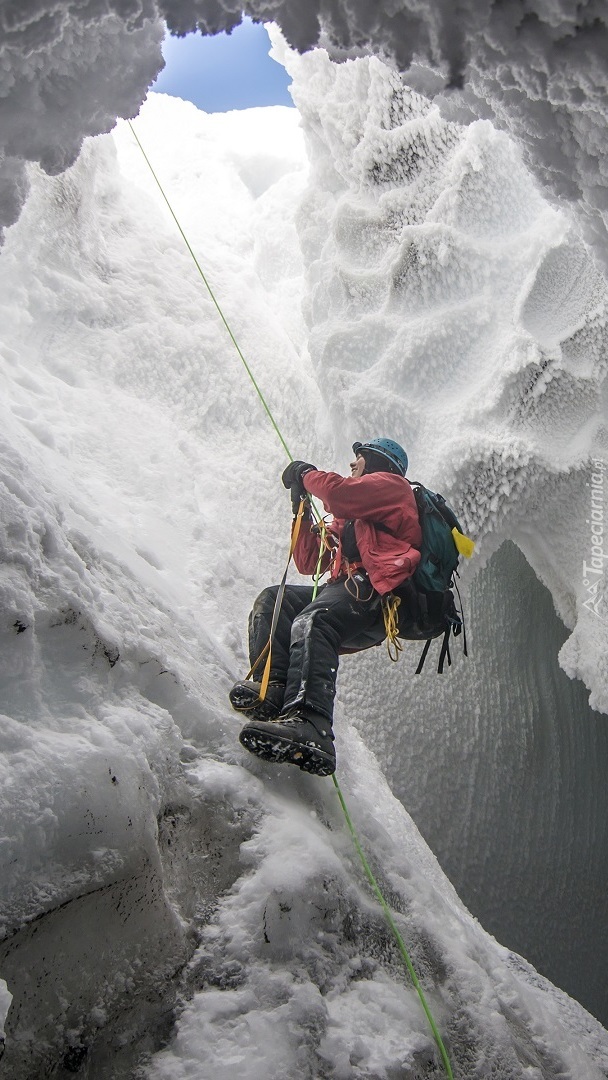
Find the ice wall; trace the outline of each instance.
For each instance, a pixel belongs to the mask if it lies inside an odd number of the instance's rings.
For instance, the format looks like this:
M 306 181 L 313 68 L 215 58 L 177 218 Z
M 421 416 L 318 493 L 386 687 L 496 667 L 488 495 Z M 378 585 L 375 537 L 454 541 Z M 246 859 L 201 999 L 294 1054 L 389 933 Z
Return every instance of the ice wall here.
M 89 144 L 74 169 L 52 181 L 32 171 L 32 198 L 2 253 L 2 423 L 1 542 L 2 922 L 1 969 L 14 996 L 3 1068 L 9 1077 L 43 1075 L 52 1067 L 85 1068 L 93 1041 L 99 1069 L 109 1031 L 108 1076 L 124 1075 L 170 1007 L 173 978 L 193 949 L 193 917 L 230 884 L 230 849 L 243 839 L 238 823 L 205 796 L 194 806 L 179 757 L 195 730 L 211 754 L 235 755 L 234 723 L 226 725 L 225 690 L 242 658 L 241 628 L 260 567 L 274 561 L 275 540 L 257 521 L 271 523 L 283 453 L 247 380 L 167 212 L 138 186 L 143 158 L 127 130 L 120 153 L 133 162 L 134 179 L 125 185 L 111 141 Z M 166 174 L 178 211 L 189 206 L 192 241 L 198 244 L 218 289 L 233 295 L 232 322 L 252 362 L 262 349 L 269 399 L 288 426 L 301 407 L 314 416 L 318 393 L 302 365 L 285 363 L 304 330 L 298 315 L 301 271 L 294 228 L 282 222 L 301 184 L 303 150 L 289 110 L 253 113 L 224 125 L 186 105 L 168 102 L 163 128 Z M 187 818 L 203 873 L 170 905 L 164 875 L 180 890 L 173 833 Z M 162 121 L 162 103 L 156 99 L 139 131 L 144 139 Z M 213 844 L 223 852 L 219 867 L 207 878 Z M 261 533 L 252 557 L 251 533 Z
M 552 594 L 558 614 L 573 632 L 561 655 L 569 675 L 582 678 L 591 690 L 591 706 L 608 711 L 606 588 L 602 565 L 602 526 L 592 504 L 601 500 L 608 436 L 606 425 L 606 284 L 582 248 L 568 218 L 549 207 L 529 175 L 514 144 L 483 121 L 465 128 L 444 120 L 436 106 L 406 90 L 386 66 L 372 59 L 334 65 L 321 50 L 306 57 L 284 57 L 295 78 L 293 93 L 302 116 L 313 164 L 312 183 L 298 220 L 309 285 L 307 304 L 311 357 L 337 429 L 344 428 L 344 443 L 385 427 L 408 446 L 411 476 L 422 475 L 449 495 L 456 491 L 465 523 L 479 539 L 479 553 L 484 561 L 507 538 L 515 540 Z M 589 607 L 589 577 L 599 580 L 594 611 Z
M 606 286 L 564 217 L 547 206 L 512 142 L 482 121 L 466 128 L 447 122 L 431 103 L 411 93 L 378 61 L 354 61 L 336 67 L 321 52 L 309 57 L 286 56 L 313 158 L 312 184 L 299 221 L 310 289 L 308 304 L 311 355 L 338 431 L 349 441 L 389 430 L 409 448 L 411 472 L 461 506 L 480 552 L 462 578 L 467 593 L 471 575 L 486 567 L 470 594 L 472 659 L 440 679 L 433 672 L 432 653 L 422 678 L 412 678 L 418 656 L 411 646 L 403 670 L 388 673 L 375 657 L 350 662 L 342 699 L 382 763 L 392 784 L 477 915 L 489 917 L 494 933 L 533 954 L 542 969 L 561 979 L 605 1018 L 603 890 L 606 849 L 604 785 L 606 746 L 602 716 L 591 711 L 581 683 L 572 686 L 557 665 L 587 681 L 593 706 L 606 712 L 606 609 L 601 500 L 606 440 Z M 524 561 L 508 555 L 504 541 L 515 542 L 551 593 L 555 610 Z

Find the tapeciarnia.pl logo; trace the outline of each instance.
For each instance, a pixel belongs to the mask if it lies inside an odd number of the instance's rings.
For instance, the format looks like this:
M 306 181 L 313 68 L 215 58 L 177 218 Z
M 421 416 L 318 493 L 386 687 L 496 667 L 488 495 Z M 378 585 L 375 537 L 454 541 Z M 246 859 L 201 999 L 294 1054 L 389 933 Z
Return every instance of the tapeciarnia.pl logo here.
M 590 517 L 585 521 L 590 527 L 589 537 L 590 541 L 589 557 L 583 560 L 583 584 L 587 595 L 582 605 L 598 617 L 604 617 L 600 609 L 604 598 L 606 560 L 608 560 L 608 544 L 606 543 L 605 514 L 606 491 L 608 487 L 606 476 L 606 465 L 602 459 L 593 459 L 593 472 L 587 485 L 590 492 Z

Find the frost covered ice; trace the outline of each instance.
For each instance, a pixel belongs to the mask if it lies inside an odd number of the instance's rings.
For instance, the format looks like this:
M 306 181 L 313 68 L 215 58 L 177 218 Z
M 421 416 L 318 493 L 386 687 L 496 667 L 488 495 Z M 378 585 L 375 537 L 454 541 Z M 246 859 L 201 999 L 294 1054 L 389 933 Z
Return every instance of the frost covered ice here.
M 0 972 L 13 996 L 3 1068 L 16 1080 L 53 1072 L 130 1077 L 144 1054 L 153 1080 L 437 1076 L 434 1043 L 379 909 L 365 886 L 330 783 L 257 761 L 241 750 L 225 691 L 245 666 L 243 630 L 250 601 L 276 575 L 291 516 L 278 480 L 285 458 L 126 125 L 113 136 L 88 141 L 76 165 L 56 178 L 29 167 L 30 197 L 7 237 L 0 262 L 3 394 L 1 515 L 2 911 L 7 937 L 0 949 Z M 603 620 L 585 608 L 581 554 L 586 550 L 589 464 L 605 449 L 605 284 L 565 217 L 544 202 L 512 143 L 485 121 L 462 129 L 375 59 L 334 66 L 322 51 L 300 59 L 274 44 L 293 74 L 308 154 L 294 111 L 278 109 L 210 117 L 183 103 L 152 96 L 135 125 L 294 454 L 345 470 L 352 438 L 388 432 L 408 445 L 414 473 L 454 498 L 481 545 L 464 584 L 471 597 L 495 573 L 496 593 L 473 638 L 486 642 L 489 675 L 473 660 L 439 686 L 431 670 L 417 687 L 377 655 L 345 661 L 336 721 L 340 780 L 364 845 L 406 939 L 459 1076 L 598 1079 L 608 1074 L 608 1034 L 585 1010 L 495 941 L 470 917 L 382 773 L 427 824 L 445 806 L 457 824 L 448 836 L 473 874 L 490 814 L 493 825 L 508 803 L 490 803 L 492 777 L 535 762 L 549 729 L 537 720 L 556 647 L 524 634 L 501 668 L 501 644 L 512 632 L 506 600 L 521 572 L 503 541 L 515 539 L 571 632 L 561 654 L 570 674 L 584 677 L 597 708 L 608 708 Z M 601 844 L 602 802 L 568 836 L 559 870 L 582 845 Z M 495 750 L 486 786 L 473 765 L 488 716 Z M 591 876 L 583 908 L 598 908 L 598 878 Z M 601 758 L 601 731 L 579 767 Z M 560 528 L 565 505 L 571 510 L 567 548 Z M 531 768 L 532 795 L 550 798 Z M 528 568 L 533 606 L 544 595 Z

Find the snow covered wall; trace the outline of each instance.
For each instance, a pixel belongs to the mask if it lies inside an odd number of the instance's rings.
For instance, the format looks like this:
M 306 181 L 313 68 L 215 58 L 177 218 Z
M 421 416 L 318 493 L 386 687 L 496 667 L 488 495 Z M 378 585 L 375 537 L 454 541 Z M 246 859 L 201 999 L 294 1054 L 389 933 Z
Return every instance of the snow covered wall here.
M 479 541 L 479 554 L 464 574 L 478 573 L 472 593 L 473 660 L 438 680 L 430 660 L 422 678 L 391 677 L 376 657 L 358 658 L 344 684 L 345 701 L 398 793 L 476 913 L 606 1018 L 606 934 L 601 897 L 606 881 L 605 721 L 590 709 L 582 685 L 569 683 L 557 663 L 592 687 L 591 704 L 606 713 L 606 610 L 603 538 L 607 400 L 606 286 L 567 220 L 544 202 L 512 142 L 484 121 L 465 128 L 444 121 L 438 109 L 404 89 L 389 69 L 375 60 L 334 65 L 320 52 L 305 58 L 284 57 L 296 80 L 293 91 L 310 139 L 314 173 L 300 215 L 300 235 L 308 263 L 310 354 L 335 426 L 349 442 L 379 429 L 392 431 L 409 449 L 410 474 L 441 490 L 463 509 L 467 525 Z M 514 541 L 551 593 L 556 612 L 573 633 L 568 637 L 526 563 L 502 544 Z M 548 892 L 538 889 L 540 865 L 555 884 Z
M 7 1047 L 0 1070 L 11 1078 L 52 1075 L 133 1076 L 140 1060 L 171 1042 L 145 1066 L 153 1077 L 419 1077 L 437 1075 L 433 1042 L 379 912 L 366 890 L 329 783 L 262 765 L 240 750 L 224 691 L 244 667 L 243 628 L 251 597 L 278 573 L 290 514 L 277 480 L 285 458 L 125 126 L 112 138 L 90 141 L 73 169 L 52 178 L 31 167 L 23 176 L 32 193 L 0 256 L 3 394 L 2 455 L 2 915 L 6 933 L 0 955 Z M 310 177 L 295 114 L 283 109 L 215 119 L 163 98 L 148 101 L 137 124 L 295 454 L 345 469 L 352 439 L 388 430 L 407 444 L 415 474 L 453 496 L 481 544 L 465 582 L 472 613 L 473 658 L 439 681 L 431 669 L 414 686 L 412 649 L 395 670 L 378 653 L 345 661 L 337 722 L 340 778 L 367 851 L 393 906 L 460 1076 L 599 1078 L 608 1074 L 608 1037 L 589 1015 L 487 936 L 462 906 L 404 809 L 408 808 L 452 877 L 498 926 L 504 889 L 512 890 L 509 932 L 534 924 L 533 945 L 569 933 L 578 951 L 558 958 L 555 978 L 584 964 L 580 996 L 599 1016 L 605 995 L 602 915 L 605 859 L 605 723 L 556 663 L 585 679 L 595 707 L 606 711 L 606 636 L 603 555 L 598 526 L 606 456 L 605 285 L 567 218 L 543 201 L 512 143 L 485 121 L 462 128 L 375 59 L 334 66 L 323 52 L 301 59 L 282 53 L 294 75 L 311 164 Z M 43 5 L 3 6 L 3 26 L 22 38 L 38 114 L 62 86 L 68 139 L 55 167 L 38 146 L 28 156 L 60 171 L 92 125 L 110 126 L 116 87 L 106 62 L 104 86 L 75 99 L 81 76 L 66 74 L 89 47 L 61 46 L 82 9 L 55 5 L 55 20 L 40 21 Z M 106 15 L 102 26 L 126 49 L 157 50 L 160 31 L 154 6 Z M 10 168 L 17 168 L 28 96 L 24 87 L 4 102 L 15 132 Z M 36 35 L 62 63 L 43 88 Z M 33 130 L 61 144 L 57 115 Z M 403 803 L 394 800 L 370 747 Z
M 60 1061 L 68 1072 L 84 1064 L 97 1031 L 96 1068 L 104 1055 L 104 1030 L 113 1031 L 108 1075 L 129 1074 L 131 1043 L 154 1031 L 170 1006 L 171 980 L 195 947 L 196 918 L 207 919 L 217 892 L 228 888 L 240 841 L 253 828 L 208 790 L 193 813 L 192 795 L 208 785 L 183 786 L 180 748 L 195 732 L 212 760 L 237 754 L 233 718 L 226 724 L 225 691 L 242 660 L 241 628 L 260 564 L 270 566 L 275 540 L 262 534 L 253 559 L 248 521 L 270 521 L 282 451 L 256 404 L 174 226 L 137 184 L 143 160 L 129 132 L 124 134 L 135 180 L 123 185 L 111 140 L 88 145 L 74 170 L 52 181 L 34 177 L 34 191 L 2 254 L 3 467 L 2 472 L 2 909 L 5 938 L 0 966 L 14 995 L 4 1067 L 8 1076 L 44 1075 Z M 265 219 L 281 221 L 298 192 L 303 150 L 289 109 L 227 123 L 177 103 L 164 122 L 163 137 L 178 164 L 174 197 L 180 210 L 180 176 L 188 208 L 205 208 L 189 235 L 206 250 L 208 271 L 238 300 L 237 330 L 248 353 L 254 357 L 262 340 L 268 379 L 290 426 L 301 408 L 313 416 L 318 398 L 312 379 L 300 370 L 286 326 L 299 330 L 299 262 L 293 227 L 265 228 Z M 172 835 L 181 825 L 195 849 L 192 864 L 182 849 L 181 882 Z M 265 288 L 252 265 L 256 255 L 267 268 Z M 177 893 L 171 906 L 164 875 Z M 187 744 L 186 761 L 198 754 Z

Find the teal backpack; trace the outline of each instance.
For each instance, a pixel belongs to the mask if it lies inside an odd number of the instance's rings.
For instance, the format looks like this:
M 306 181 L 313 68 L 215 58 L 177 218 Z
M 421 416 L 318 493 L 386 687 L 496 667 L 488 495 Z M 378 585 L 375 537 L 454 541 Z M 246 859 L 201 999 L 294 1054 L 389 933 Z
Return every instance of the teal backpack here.
M 426 592 L 442 592 L 450 586 L 459 561 L 459 553 L 452 532 L 452 527 L 462 531 L 454 513 L 441 495 L 432 492 L 419 483 L 414 483 L 412 487 L 416 500 L 422 533 L 421 560 L 413 576 L 416 586 Z
M 449 637 L 462 635 L 464 654 L 468 656 L 462 607 L 457 609 L 452 588 L 456 589 L 460 603 L 460 597 L 455 581 L 460 554 L 456 539 L 466 555 L 472 552 L 472 543 L 463 534 L 455 514 L 442 496 L 431 491 L 415 481 L 411 484 L 415 497 L 422 531 L 421 558 L 414 575 L 393 591 L 401 600 L 398 615 L 399 624 L 398 637 L 407 640 L 426 640 L 416 673 L 421 673 L 432 639 L 443 636 L 437 671 L 443 673 L 445 659 L 451 665 Z

